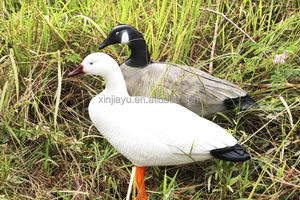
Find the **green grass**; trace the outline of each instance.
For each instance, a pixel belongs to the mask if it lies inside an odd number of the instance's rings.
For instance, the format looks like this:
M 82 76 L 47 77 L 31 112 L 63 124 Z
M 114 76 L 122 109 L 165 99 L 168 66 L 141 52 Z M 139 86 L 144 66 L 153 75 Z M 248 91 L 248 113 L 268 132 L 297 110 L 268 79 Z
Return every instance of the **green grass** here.
M 160 167 L 149 167 L 146 179 L 146 189 L 152 199 L 299 199 L 300 171 L 299 165 L 300 73 L 300 5 L 298 0 L 284 1 L 264 1 L 260 0 L 228 1 L 191 1 L 184 0 L 160 1 L 131 0 L 115 1 L 67 1 L 49 0 L 25 1 L 3 0 L 0 4 L 0 180 L 0 199 L 125 199 L 132 165 L 111 146 L 98 132 L 89 119 L 87 109 L 89 100 L 103 88 L 104 84 L 100 77 L 82 77 L 70 80 L 64 77 L 88 54 L 96 50 L 112 27 L 121 23 L 131 24 L 144 33 L 154 61 L 164 61 L 192 65 L 208 72 L 210 62 L 213 75 L 233 82 L 246 90 L 260 104 L 259 108 L 244 112 L 236 111 L 218 114 L 209 118 L 225 128 L 243 143 L 254 158 L 244 164 L 236 164 L 214 160 L 182 166 Z M 128 57 L 129 49 L 121 45 L 107 47 L 104 51 L 112 56 L 120 63 Z M 275 55 L 282 54 L 286 48 L 290 55 L 284 64 L 272 64 Z

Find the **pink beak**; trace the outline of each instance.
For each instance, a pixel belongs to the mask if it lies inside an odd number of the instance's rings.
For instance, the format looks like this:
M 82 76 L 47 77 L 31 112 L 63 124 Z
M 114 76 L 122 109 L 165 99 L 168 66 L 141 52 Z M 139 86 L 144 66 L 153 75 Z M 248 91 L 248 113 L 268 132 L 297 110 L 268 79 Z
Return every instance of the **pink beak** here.
M 77 68 L 70 72 L 67 76 L 67 78 L 75 76 L 80 74 L 84 74 L 83 67 L 84 67 L 81 63 Z

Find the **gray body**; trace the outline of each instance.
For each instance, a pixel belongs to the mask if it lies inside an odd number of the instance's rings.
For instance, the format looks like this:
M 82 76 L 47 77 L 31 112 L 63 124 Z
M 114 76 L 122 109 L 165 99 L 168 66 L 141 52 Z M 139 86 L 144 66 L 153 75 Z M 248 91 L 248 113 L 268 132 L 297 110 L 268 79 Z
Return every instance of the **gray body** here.
M 241 109 L 248 109 L 252 107 L 257 107 L 256 102 L 243 90 L 236 85 L 225 80 L 220 79 L 193 67 L 168 63 L 152 63 L 147 46 L 142 34 L 133 27 L 125 24 L 114 27 L 99 48 L 102 49 L 109 45 L 122 43 L 128 45 L 131 50 L 131 56 L 120 66 L 127 85 L 128 93 L 133 96 L 142 96 L 160 98 L 168 100 L 172 102 L 180 104 L 199 115 L 204 116 L 218 112 L 233 109 L 238 106 Z
M 236 85 L 227 81 L 213 76 L 198 69 L 191 67 L 166 63 L 152 63 L 142 68 L 131 67 L 124 63 L 120 66 L 124 76 L 129 94 L 133 96 L 143 96 L 159 98 L 170 100 L 172 102 L 180 104 L 199 115 L 206 116 L 221 111 L 228 110 L 228 107 L 224 104 L 224 100 L 237 98 L 247 96 L 247 93 Z

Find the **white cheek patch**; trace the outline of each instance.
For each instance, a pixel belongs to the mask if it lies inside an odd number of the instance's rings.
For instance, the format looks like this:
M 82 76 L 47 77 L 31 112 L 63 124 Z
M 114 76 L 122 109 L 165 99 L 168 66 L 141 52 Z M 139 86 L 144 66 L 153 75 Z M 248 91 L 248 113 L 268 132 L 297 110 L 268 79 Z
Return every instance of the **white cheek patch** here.
M 123 44 L 128 44 L 129 42 L 129 37 L 128 32 L 125 31 L 122 35 L 121 42 Z

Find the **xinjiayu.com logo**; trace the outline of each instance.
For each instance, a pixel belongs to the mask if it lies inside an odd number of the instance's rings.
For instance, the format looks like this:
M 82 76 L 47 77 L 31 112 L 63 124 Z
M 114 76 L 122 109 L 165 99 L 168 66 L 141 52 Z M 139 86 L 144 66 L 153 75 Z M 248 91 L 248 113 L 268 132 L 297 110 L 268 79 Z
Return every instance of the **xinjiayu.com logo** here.
M 184 100 L 181 98 L 172 98 L 172 100 L 154 98 L 144 97 L 119 97 L 112 95 L 114 96 L 103 96 L 99 97 L 99 103 L 107 103 L 111 105 L 116 104 L 125 105 L 123 104 L 138 103 L 144 103 L 142 104 L 149 103 L 149 104 L 153 103 L 157 104 L 158 103 L 169 103 L 171 102 L 176 103 L 180 103 Z M 194 99 L 188 99 L 184 102 L 194 103 L 197 102 L 201 102 L 201 99 L 197 98 L 192 98 Z

